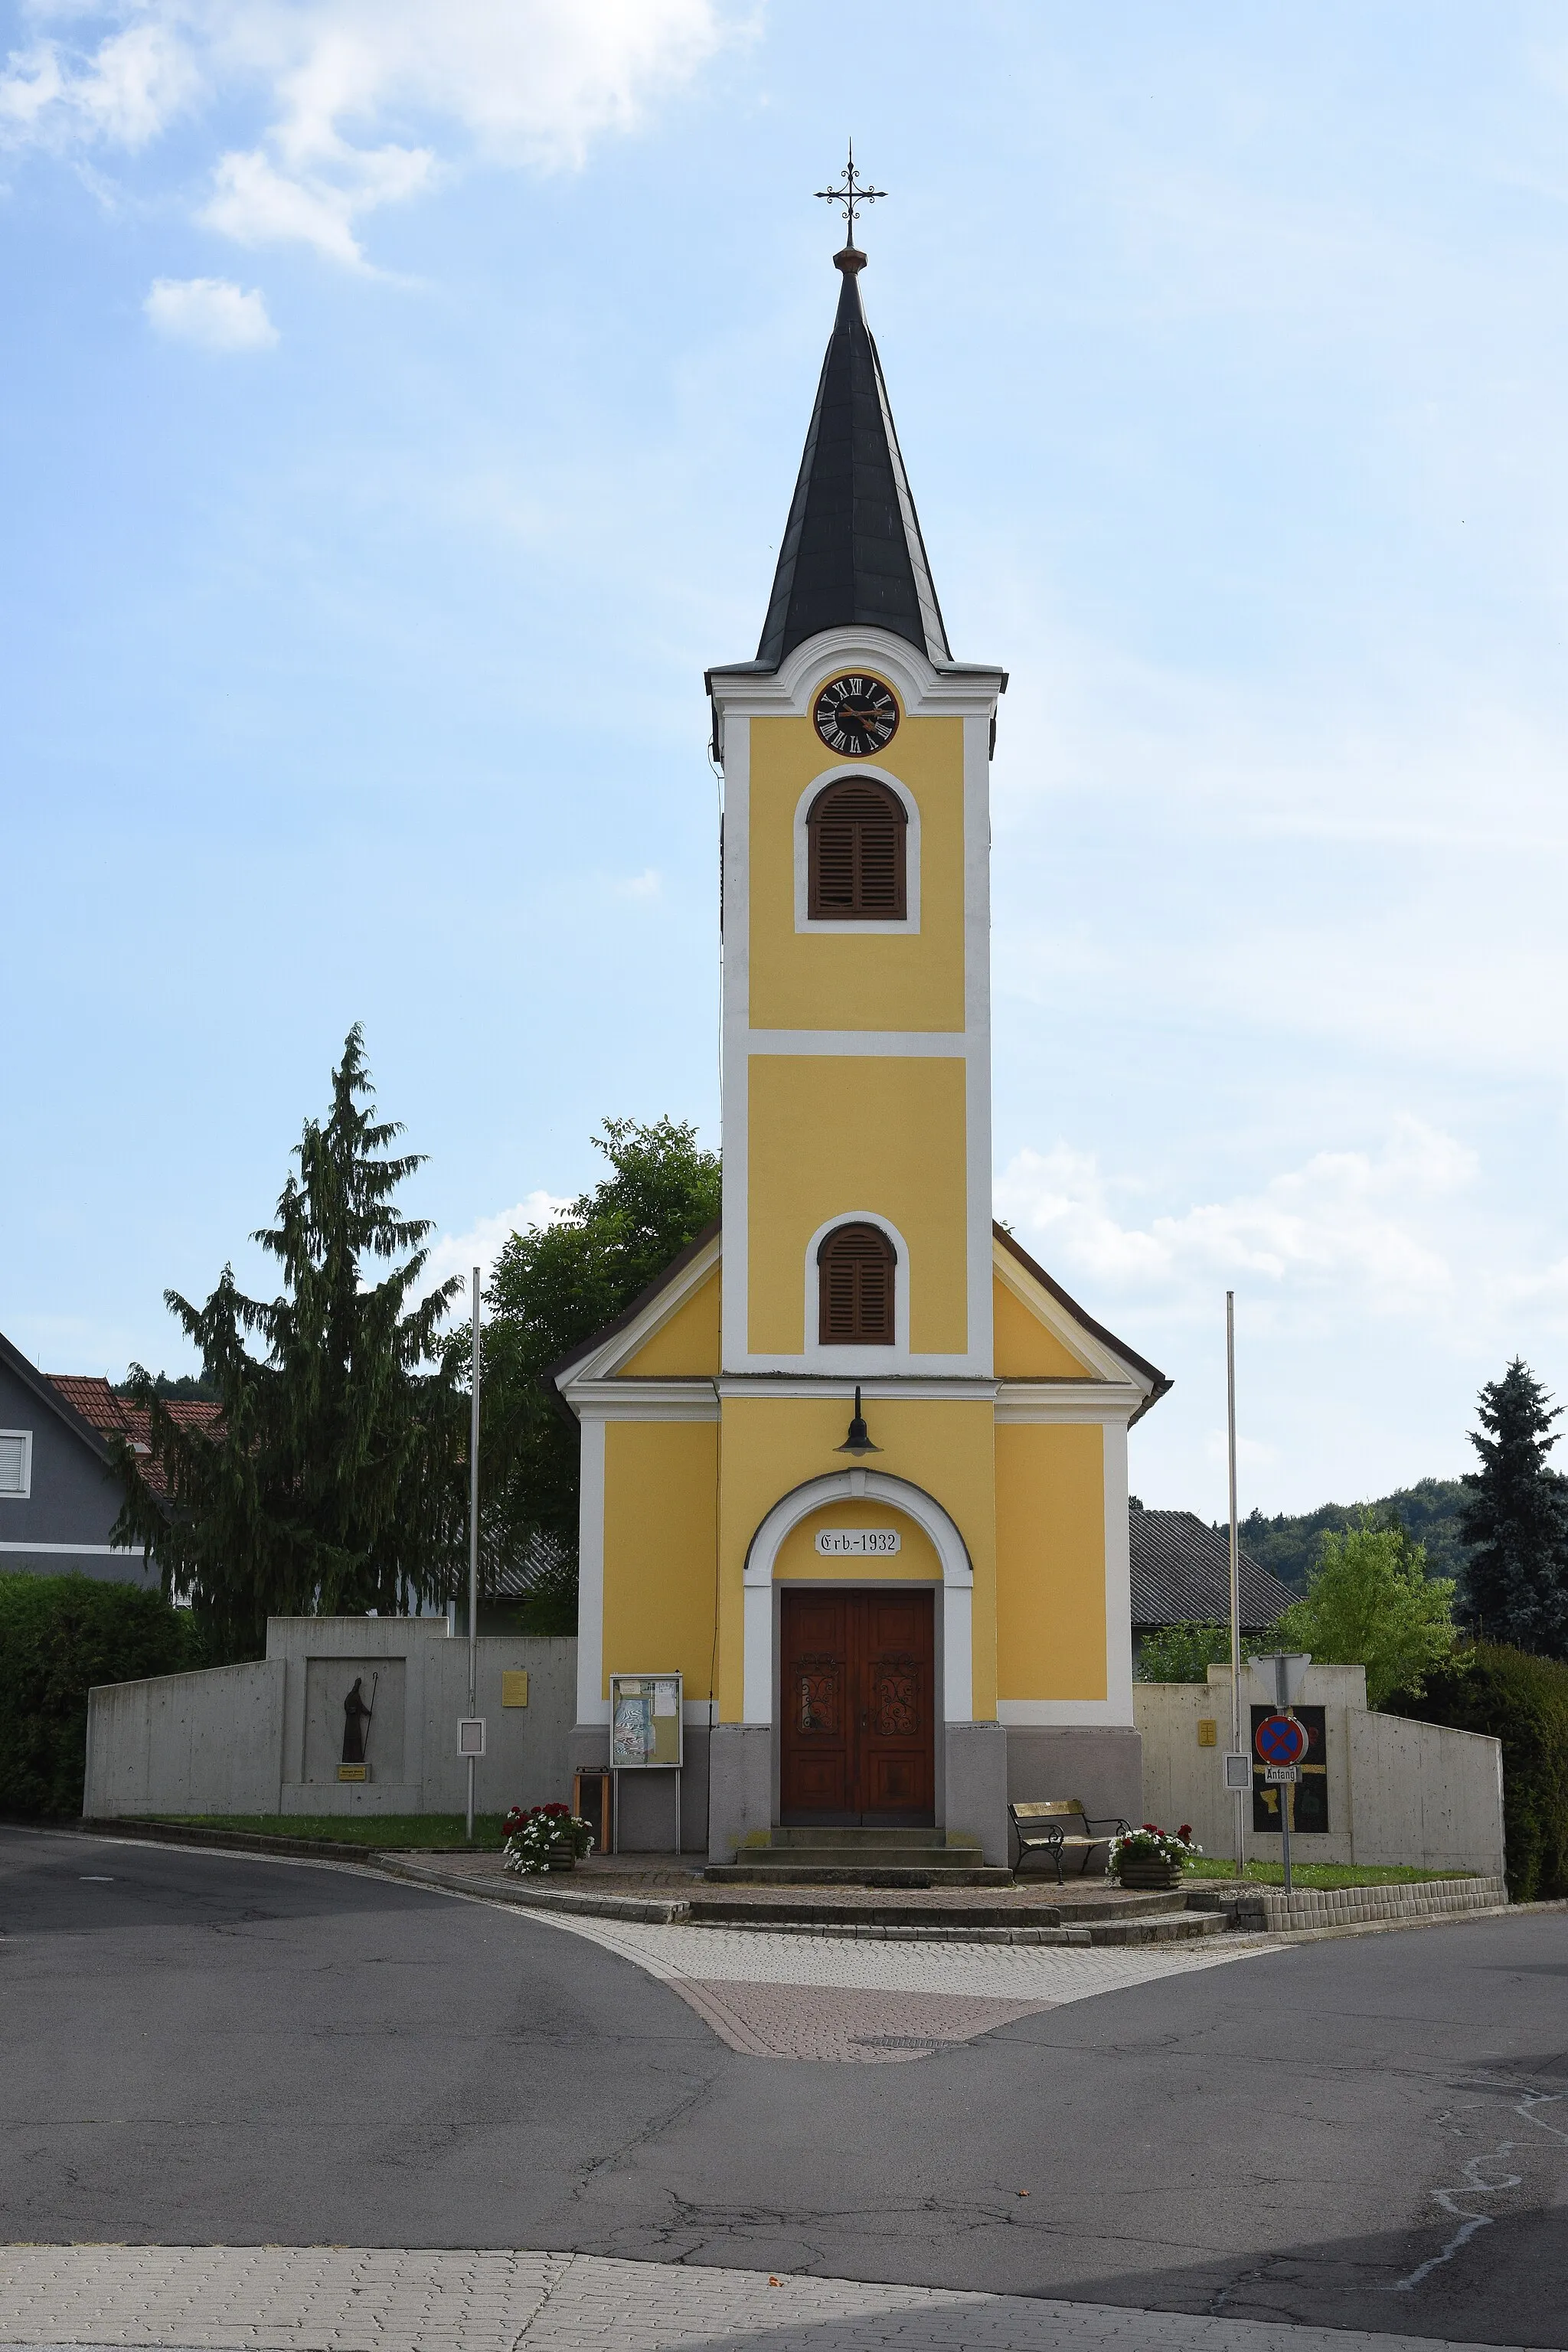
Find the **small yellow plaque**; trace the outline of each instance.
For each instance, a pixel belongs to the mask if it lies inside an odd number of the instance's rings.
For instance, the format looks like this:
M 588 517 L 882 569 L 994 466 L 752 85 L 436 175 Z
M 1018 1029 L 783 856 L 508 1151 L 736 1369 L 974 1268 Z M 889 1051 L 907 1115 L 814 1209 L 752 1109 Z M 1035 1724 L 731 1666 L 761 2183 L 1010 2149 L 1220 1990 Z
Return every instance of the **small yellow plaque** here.
M 501 1702 L 504 1708 L 527 1706 L 529 1703 L 529 1674 L 527 1670 L 506 1670 L 501 1675 Z
M 363 1763 L 352 1764 L 341 1764 L 338 1768 L 337 1776 L 339 1782 L 363 1783 L 369 1780 L 368 1765 Z
M 1217 1746 L 1217 1720 L 1213 1718 L 1199 1718 L 1197 1722 L 1197 1742 L 1201 1748 L 1214 1748 Z

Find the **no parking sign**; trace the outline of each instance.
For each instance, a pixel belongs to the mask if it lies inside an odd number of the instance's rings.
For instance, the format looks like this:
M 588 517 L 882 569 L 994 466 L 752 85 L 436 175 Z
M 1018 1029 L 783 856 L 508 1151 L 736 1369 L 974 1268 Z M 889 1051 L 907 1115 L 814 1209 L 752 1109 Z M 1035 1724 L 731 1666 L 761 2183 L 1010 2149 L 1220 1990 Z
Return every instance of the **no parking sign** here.
M 1293 1784 L 1297 1780 L 1300 1766 L 1308 1750 L 1309 1736 L 1305 1726 L 1293 1717 L 1278 1711 L 1263 1718 L 1255 1735 L 1255 1748 L 1265 1768 L 1265 1780 L 1271 1783 Z

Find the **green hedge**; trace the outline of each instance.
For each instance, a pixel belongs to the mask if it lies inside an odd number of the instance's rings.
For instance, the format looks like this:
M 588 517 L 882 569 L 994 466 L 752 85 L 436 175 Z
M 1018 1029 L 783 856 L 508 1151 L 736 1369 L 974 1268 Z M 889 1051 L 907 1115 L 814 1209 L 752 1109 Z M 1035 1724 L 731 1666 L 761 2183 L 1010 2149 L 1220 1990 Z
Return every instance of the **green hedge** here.
M 1497 1738 L 1501 1742 L 1504 1777 L 1505 1864 L 1509 1891 L 1516 1902 L 1568 1897 L 1568 1664 L 1479 1642 L 1429 1675 L 1425 1695 L 1417 1701 L 1404 1696 L 1384 1703 L 1388 1711 Z
M 188 1615 L 173 1610 L 157 1593 L 120 1582 L 9 1572 L 0 1575 L 0 1812 L 28 1817 L 79 1814 L 82 1805 L 88 1691 L 90 1686 L 182 1671 L 201 1664 Z

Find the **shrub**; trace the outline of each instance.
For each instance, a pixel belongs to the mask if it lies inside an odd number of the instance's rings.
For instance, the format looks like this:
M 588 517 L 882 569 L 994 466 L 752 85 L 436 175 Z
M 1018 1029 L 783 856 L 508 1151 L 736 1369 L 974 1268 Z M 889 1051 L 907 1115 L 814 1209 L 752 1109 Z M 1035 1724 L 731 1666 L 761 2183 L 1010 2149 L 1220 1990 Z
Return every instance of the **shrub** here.
M 0 1575 L 0 1811 L 28 1816 L 79 1814 L 82 1805 L 88 1691 L 90 1686 L 183 1671 L 199 1664 L 188 1617 L 169 1606 L 157 1592 L 77 1575 L 52 1578 L 14 1571 Z
M 1229 1664 L 1231 1654 L 1230 1633 L 1226 1626 L 1186 1621 L 1150 1631 L 1142 1639 L 1137 1668 L 1138 1681 L 1205 1683 L 1208 1664 Z
M 1516 1902 L 1568 1896 L 1568 1665 L 1500 1645 L 1479 1642 L 1429 1675 L 1421 1698 L 1402 1695 L 1391 1702 L 1389 1711 L 1500 1738 L 1503 1759 L 1506 1874 L 1510 1893 Z

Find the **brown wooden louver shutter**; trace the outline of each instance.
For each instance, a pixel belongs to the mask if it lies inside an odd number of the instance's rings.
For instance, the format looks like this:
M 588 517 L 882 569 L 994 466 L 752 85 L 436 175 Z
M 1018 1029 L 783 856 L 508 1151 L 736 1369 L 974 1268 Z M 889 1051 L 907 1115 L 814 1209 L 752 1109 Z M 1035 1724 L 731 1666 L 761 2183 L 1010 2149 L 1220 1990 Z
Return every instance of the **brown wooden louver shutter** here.
M 825 1343 L 894 1344 L 894 1270 L 896 1256 L 892 1244 L 879 1228 L 865 1223 L 853 1223 L 839 1227 L 826 1236 L 818 1250 L 820 1309 L 819 1339 Z
M 855 778 L 830 784 L 815 801 L 808 816 L 808 915 L 815 919 L 904 919 L 906 913 L 906 812 L 897 794 L 872 780 Z

